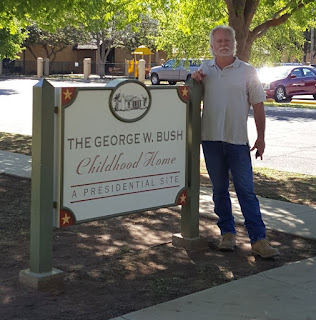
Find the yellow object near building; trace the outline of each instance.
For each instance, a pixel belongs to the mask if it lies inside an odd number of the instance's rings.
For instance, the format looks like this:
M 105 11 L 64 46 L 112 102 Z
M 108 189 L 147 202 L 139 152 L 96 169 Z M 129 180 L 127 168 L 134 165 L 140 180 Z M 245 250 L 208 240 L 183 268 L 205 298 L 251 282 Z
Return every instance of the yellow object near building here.
M 128 60 L 128 71 L 129 75 L 131 73 L 133 73 L 134 69 L 134 60 Z
M 133 52 L 131 53 L 134 54 L 139 54 L 143 56 L 144 55 L 152 56 L 151 55 L 153 54 L 149 48 L 143 45 L 141 46 L 140 46 Z
M 137 77 L 138 77 L 138 60 L 140 59 L 144 59 L 146 62 L 145 67 L 146 73 L 149 73 L 151 66 L 151 55 L 153 55 L 153 54 L 149 48 L 143 45 L 141 46 L 140 46 L 133 52 L 132 53 L 134 56 L 134 60 L 129 60 L 128 69 L 128 73 L 133 73 L 134 71 L 134 76 Z M 148 56 L 148 60 L 147 62 L 144 56 Z M 139 57 L 138 59 L 136 58 Z

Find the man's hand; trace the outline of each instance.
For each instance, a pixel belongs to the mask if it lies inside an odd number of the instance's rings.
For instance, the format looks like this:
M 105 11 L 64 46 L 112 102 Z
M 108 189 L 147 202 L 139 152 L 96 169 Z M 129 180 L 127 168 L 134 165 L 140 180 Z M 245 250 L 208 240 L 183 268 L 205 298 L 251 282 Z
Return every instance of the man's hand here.
M 262 161 L 262 156 L 264 152 L 265 148 L 265 138 L 264 140 L 265 132 L 265 113 L 263 101 L 259 103 L 253 105 L 254 117 L 255 122 L 257 131 L 257 139 L 254 145 L 250 151 L 257 149 L 256 155 L 256 159 L 259 155 Z
M 206 75 L 207 74 L 205 74 L 200 70 L 196 70 L 198 71 L 193 72 L 191 76 L 192 80 L 193 78 L 194 80 L 199 82 L 203 80 L 204 77 L 205 79 Z
M 257 149 L 256 154 L 256 158 L 259 157 L 260 157 L 261 160 L 263 160 L 263 155 L 265 148 L 265 143 L 264 139 L 257 139 L 254 145 L 250 150 L 251 151 L 255 150 L 256 149 Z

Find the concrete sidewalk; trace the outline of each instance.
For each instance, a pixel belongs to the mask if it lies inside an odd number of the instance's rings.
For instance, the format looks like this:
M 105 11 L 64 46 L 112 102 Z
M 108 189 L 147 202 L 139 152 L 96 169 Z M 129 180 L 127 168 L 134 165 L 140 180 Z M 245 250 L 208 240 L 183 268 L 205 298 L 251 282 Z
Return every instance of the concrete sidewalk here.
M 176 319 L 187 320 L 195 319 L 200 320 L 247 320 L 316 320 L 316 306 L 315 302 L 316 292 L 316 256 L 305 260 L 288 264 L 284 266 L 231 282 L 164 303 L 118 317 L 111 320 L 172 320 Z M 263 218 L 268 229 L 280 231 L 301 236 L 312 239 L 316 239 L 316 209 L 306 206 L 293 204 L 275 200 L 259 198 Z M 27 178 L 31 178 L 31 157 L 0 151 L 0 173 L 4 173 Z M 213 212 L 213 206 L 211 198 L 211 189 L 202 187 L 200 194 L 200 214 L 209 215 Z M 232 193 L 232 204 L 235 217 L 237 222 L 243 221 L 236 195 Z
M 258 197 L 260 204 L 261 212 L 267 229 L 278 231 L 303 237 L 316 240 L 316 209 L 308 206 L 270 199 Z M 213 203 L 211 197 L 211 193 L 209 188 L 201 188 L 200 193 L 200 213 L 204 215 L 212 215 L 214 217 Z M 240 208 L 237 197 L 235 193 L 231 193 L 232 207 L 235 219 L 236 222 L 243 223 L 244 221 Z
M 0 173 L 4 173 L 25 178 L 31 178 L 31 165 L 32 161 L 30 156 L 28 156 L 21 154 L 13 153 L 5 151 L 0 150 Z

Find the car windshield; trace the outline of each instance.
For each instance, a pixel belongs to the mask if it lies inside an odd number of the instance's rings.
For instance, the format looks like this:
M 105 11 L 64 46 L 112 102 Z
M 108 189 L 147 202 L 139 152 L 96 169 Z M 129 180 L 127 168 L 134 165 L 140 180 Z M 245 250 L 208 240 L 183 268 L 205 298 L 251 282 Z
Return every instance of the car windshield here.
M 197 59 L 188 59 L 190 60 L 183 59 L 179 60 L 175 59 L 169 59 L 164 65 L 164 67 L 170 68 L 174 68 L 182 66 L 187 67 L 191 66 L 195 66 L 197 67 L 201 65 L 202 61 L 203 60 Z
M 167 67 L 171 68 L 175 66 L 175 60 L 169 60 L 163 65 L 166 67 Z
M 202 64 L 202 60 L 198 59 L 191 59 L 193 60 L 189 60 L 190 67 L 191 66 L 197 66 L 197 67 L 201 65 Z
M 291 71 L 292 70 L 294 69 L 293 66 L 280 66 L 276 67 L 264 67 L 258 70 L 258 76 L 262 84 L 263 83 L 267 83 L 278 79 L 282 79 L 286 78 Z

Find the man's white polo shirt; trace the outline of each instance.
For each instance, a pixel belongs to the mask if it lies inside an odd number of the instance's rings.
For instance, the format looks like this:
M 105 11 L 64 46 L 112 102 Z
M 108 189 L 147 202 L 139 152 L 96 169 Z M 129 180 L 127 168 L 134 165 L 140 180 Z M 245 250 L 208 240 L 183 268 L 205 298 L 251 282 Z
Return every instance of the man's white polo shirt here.
M 202 140 L 215 141 L 222 141 L 234 144 L 248 144 L 247 122 L 250 105 L 259 103 L 265 101 L 266 96 L 258 77 L 255 68 L 249 64 L 242 61 L 236 57 L 234 62 L 222 70 L 217 66 L 214 59 L 210 61 L 204 61 L 200 68 L 206 76 L 203 80 L 204 90 L 204 105 L 202 119 Z

